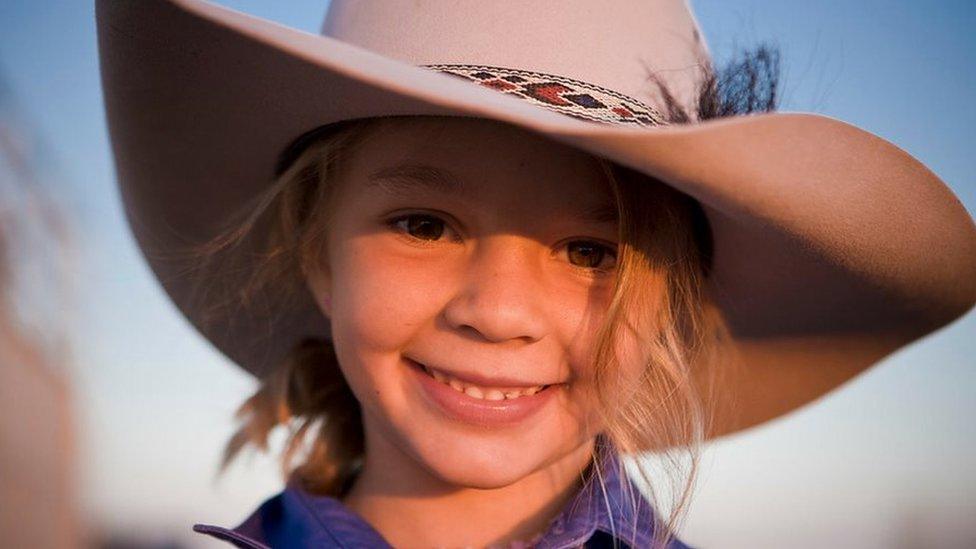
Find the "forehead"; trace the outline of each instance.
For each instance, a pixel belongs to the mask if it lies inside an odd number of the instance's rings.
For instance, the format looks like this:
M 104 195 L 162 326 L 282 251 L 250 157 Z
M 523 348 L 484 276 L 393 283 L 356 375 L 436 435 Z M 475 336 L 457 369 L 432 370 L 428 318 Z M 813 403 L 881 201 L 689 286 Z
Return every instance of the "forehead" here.
M 441 193 L 472 200 L 508 197 L 514 202 L 529 203 L 555 208 L 568 207 L 594 221 L 615 221 L 616 209 L 605 174 L 597 158 L 576 148 L 553 141 L 544 136 L 499 122 L 474 118 L 448 117 L 402 117 L 388 120 L 376 127 L 349 158 L 348 170 L 368 190 L 403 196 Z

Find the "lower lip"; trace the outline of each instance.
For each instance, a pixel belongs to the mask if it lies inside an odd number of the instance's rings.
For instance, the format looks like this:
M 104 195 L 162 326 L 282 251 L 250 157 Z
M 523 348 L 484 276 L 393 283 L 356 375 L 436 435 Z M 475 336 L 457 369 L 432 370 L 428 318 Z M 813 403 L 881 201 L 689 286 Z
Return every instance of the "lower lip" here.
M 552 385 L 541 391 L 529 396 L 522 396 L 517 398 L 494 401 L 472 397 L 432 378 L 420 364 L 409 359 L 405 359 L 428 399 L 432 402 L 450 418 L 467 423 L 488 427 L 500 427 L 514 425 L 524 421 L 544 407 L 551 399 L 561 385 Z

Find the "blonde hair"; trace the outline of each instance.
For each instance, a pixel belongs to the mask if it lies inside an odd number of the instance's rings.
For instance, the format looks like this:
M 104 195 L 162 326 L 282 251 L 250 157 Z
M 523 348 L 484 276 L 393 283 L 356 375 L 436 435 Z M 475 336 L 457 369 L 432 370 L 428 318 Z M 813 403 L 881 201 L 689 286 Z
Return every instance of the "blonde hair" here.
M 659 482 L 666 477 L 672 496 L 666 521 L 654 512 L 655 546 L 665 546 L 678 528 L 690 504 L 699 466 L 701 445 L 711 432 L 717 392 L 732 362 L 727 354 L 730 334 L 717 307 L 703 294 L 711 257 L 710 228 L 699 202 L 663 182 L 597 157 L 617 202 L 619 220 L 618 268 L 606 319 L 598 332 L 593 365 L 604 436 L 621 455 L 634 456 L 653 451 L 662 464 L 662 475 L 654 478 L 641 460 L 633 460 L 655 510 L 660 509 Z M 282 474 L 311 492 L 338 497 L 343 493 L 363 460 L 363 437 L 360 406 L 339 370 L 336 356 L 328 340 L 304 340 L 262 380 L 259 389 L 236 412 L 243 424 L 226 445 L 222 469 L 248 444 L 267 450 L 269 434 L 281 424 L 290 430 L 281 459 Z M 196 251 L 208 259 L 242 241 L 264 214 L 271 213 L 274 225 L 248 285 L 237 297 L 245 305 L 250 295 L 273 290 L 284 300 L 299 295 L 310 261 L 317 261 L 328 227 L 333 185 L 353 148 L 394 116 L 347 121 L 323 127 L 300 139 L 294 155 L 284 158 L 284 168 L 243 221 Z M 730 104 L 743 101 L 741 89 L 724 102 L 720 81 L 706 64 L 707 76 L 701 84 L 697 118 L 725 116 L 750 109 L 772 110 L 775 103 L 775 77 L 771 98 L 761 108 L 751 99 L 747 108 Z M 637 343 L 640 358 L 638 381 L 622 374 L 627 365 L 619 362 L 616 344 L 626 336 Z M 770 51 L 760 47 L 751 59 L 729 70 L 739 73 L 761 71 L 760 63 L 770 63 Z M 677 106 L 661 82 L 656 79 L 673 120 L 690 123 L 694 117 Z M 597 446 L 593 463 L 602 463 L 607 447 Z M 640 505 L 641 494 L 624 494 L 634 507 Z M 620 478 L 627 474 L 625 461 L 620 460 Z

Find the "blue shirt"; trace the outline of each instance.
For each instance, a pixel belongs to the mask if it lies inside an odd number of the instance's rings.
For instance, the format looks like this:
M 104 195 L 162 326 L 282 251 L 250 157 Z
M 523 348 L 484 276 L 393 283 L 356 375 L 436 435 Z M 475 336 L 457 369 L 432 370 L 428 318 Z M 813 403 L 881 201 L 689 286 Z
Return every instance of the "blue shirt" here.
M 202 524 L 193 525 L 193 530 L 230 542 L 238 547 L 251 549 L 332 548 L 391 548 L 390 544 L 371 525 L 336 498 L 311 494 L 290 483 L 286 489 L 266 501 L 240 525 L 232 529 Z M 650 547 L 653 531 L 653 512 L 651 504 L 642 496 L 635 483 L 626 474 L 623 483 L 618 472 L 618 457 L 613 454 L 600 469 L 606 486 L 605 494 L 597 480 L 585 483 L 550 524 L 534 547 L 550 549 L 587 548 L 612 548 L 616 539 L 619 547 L 642 548 Z M 691 549 L 679 540 L 673 538 L 667 549 Z M 629 494 L 637 499 L 636 513 Z

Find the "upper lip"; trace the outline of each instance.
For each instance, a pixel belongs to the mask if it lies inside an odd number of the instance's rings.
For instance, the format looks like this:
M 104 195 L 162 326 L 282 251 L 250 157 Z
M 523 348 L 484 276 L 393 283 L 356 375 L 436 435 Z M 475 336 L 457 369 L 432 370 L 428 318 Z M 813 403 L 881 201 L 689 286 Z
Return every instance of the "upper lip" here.
M 512 388 L 527 388 L 550 385 L 559 383 L 535 383 L 511 377 L 499 376 L 493 376 L 489 377 L 477 372 L 462 372 L 449 370 L 427 363 L 408 358 L 409 360 L 427 368 L 441 372 L 464 382 L 483 387 Z

